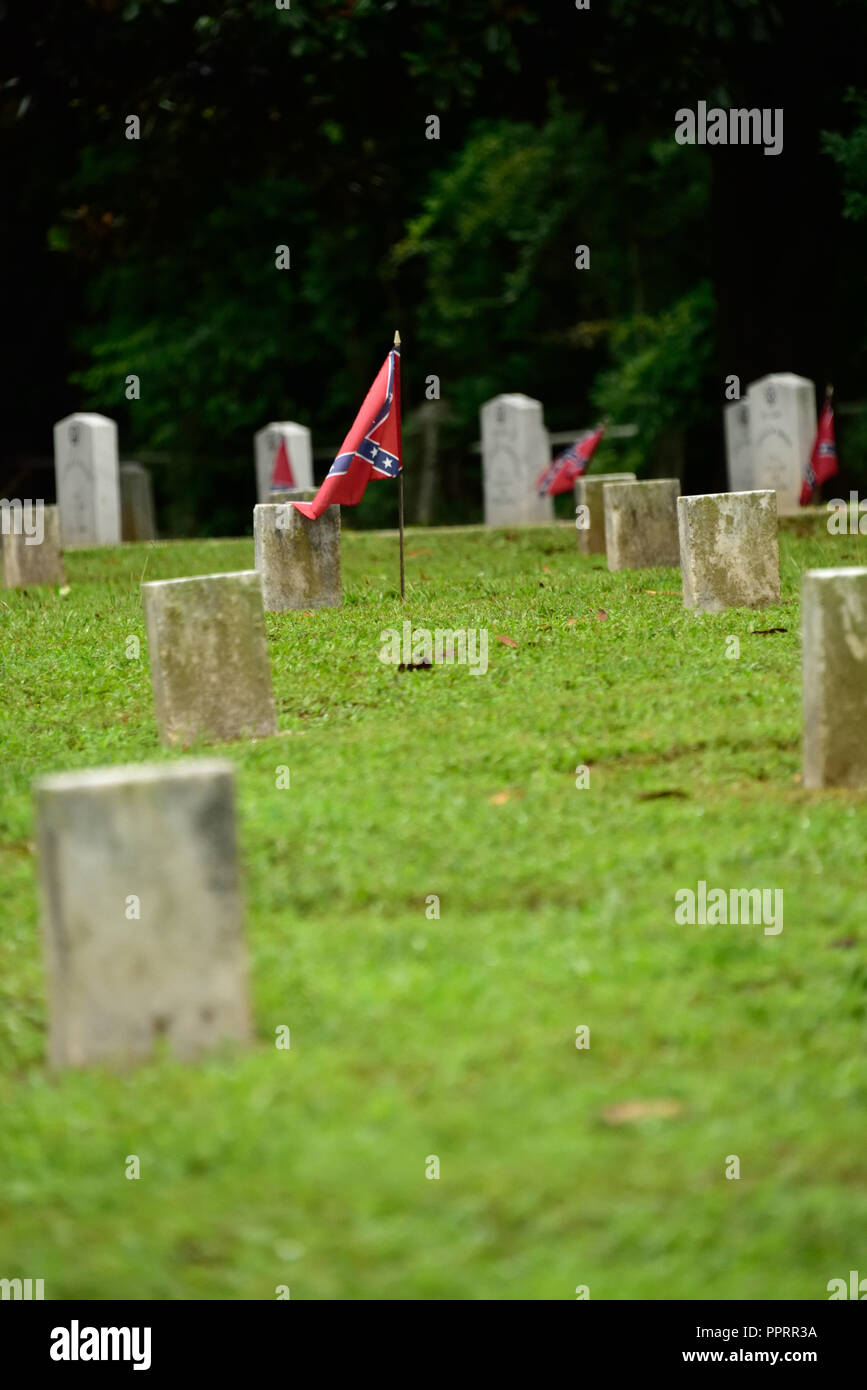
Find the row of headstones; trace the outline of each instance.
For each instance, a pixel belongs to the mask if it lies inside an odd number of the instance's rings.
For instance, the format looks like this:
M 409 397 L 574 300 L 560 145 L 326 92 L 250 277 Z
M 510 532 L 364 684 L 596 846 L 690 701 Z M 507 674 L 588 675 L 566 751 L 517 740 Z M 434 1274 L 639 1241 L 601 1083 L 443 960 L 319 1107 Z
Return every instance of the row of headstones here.
M 712 614 L 736 607 L 763 607 L 781 602 L 777 502 L 773 489 L 681 496 L 677 479 L 639 481 L 627 473 L 580 477 L 575 485 L 579 551 L 606 554 L 609 571 L 669 566 L 681 568 L 684 607 Z M 802 586 L 802 656 L 804 703 L 804 786 L 813 787 L 867 785 L 867 747 L 839 737 L 839 730 L 862 728 L 867 717 L 867 568 L 841 567 L 807 571 Z
M 54 425 L 54 451 L 60 545 L 66 549 L 118 544 L 122 540 L 140 541 L 157 537 L 150 475 L 137 463 L 118 463 L 118 438 L 116 422 L 96 413 L 73 414 Z M 273 422 L 254 435 L 254 454 L 258 502 L 267 502 L 274 494 L 271 486 L 276 452 L 282 439 L 286 445 L 296 486 L 291 495 L 299 497 L 313 488 L 312 447 L 310 430 L 294 422 Z
M 49 1062 L 55 1067 L 137 1063 L 148 1058 L 162 1041 L 178 1059 L 189 1060 L 228 1041 L 247 1042 L 251 1033 L 235 813 L 235 768 L 230 761 L 195 759 L 167 765 L 104 768 L 47 776 L 35 785 L 49 1014 Z M 313 522 L 286 504 L 267 503 L 254 507 L 255 570 L 145 583 L 141 585 L 156 720 L 161 743 L 170 746 L 273 737 L 277 728 L 264 611 L 335 606 L 341 603 L 340 508 L 334 505 Z
M 780 515 L 796 514 L 800 509 L 800 490 L 817 429 L 816 390 L 813 381 L 788 373 L 771 374 L 749 385 L 746 400 L 729 403 L 724 412 L 729 489 L 734 492 L 771 489 L 777 493 L 777 508 Z M 538 496 L 536 481 L 551 460 L 551 446 L 544 422 L 542 402 L 518 393 L 501 395 L 486 402 L 480 411 L 485 524 L 495 526 L 522 524 L 544 524 L 553 518 L 552 499 Z
M 137 1061 L 147 1058 L 162 1039 L 180 1059 L 190 1059 L 228 1039 L 243 1043 L 250 1034 L 232 763 L 192 760 L 172 765 L 108 768 L 50 776 L 37 783 L 36 795 L 49 1001 L 49 1056 L 54 1067 Z M 324 604 L 323 565 L 338 567 L 330 598 L 339 603 L 339 507 L 312 522 L 287 505 L 267 504 L 255 507 L 256 570 L 142 584 L 155 712 L 162 743 L 169 745 L 275 736 L 277 729 L 264 619 L 265 608 L 294 607 L 300 573 L 309 605 Z M 779 601 L 776 506 L 772 491 L 680 498 L 677 481 L 601 481 L 605 542 L 611 569 L 682 563 L 685 595 L 702 605 Z M 867 778 L 867 757 L 837 738 L 837 729 L 860 727 L 867 703 L 867 570 L 809 571 L 803 583 L 805 786 L 862 785 Z M 581 479 L 583 505 L 599 508 L 590 490 L 600 480 Z M 125 950 L 117 938 L 130 933 Z

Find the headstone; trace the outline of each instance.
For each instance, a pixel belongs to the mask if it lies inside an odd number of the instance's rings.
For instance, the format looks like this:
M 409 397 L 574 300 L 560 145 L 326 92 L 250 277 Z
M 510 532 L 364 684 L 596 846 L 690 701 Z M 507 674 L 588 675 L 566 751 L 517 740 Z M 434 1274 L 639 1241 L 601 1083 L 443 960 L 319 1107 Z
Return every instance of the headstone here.
M 768 375 L 751 384 L 748 389 L 749 423 L 753 471 L 750 487 L 761 489 L 772 488 L 776 492 L 779 515 L 797 514 L 800 509 L 800 490 L 817 432 L 816 390 L 813 381 L 790 373 Z
M 97 414 L 72 414 L 54 425 L 54 448 L 57 504 L 60 512 L 61 540 L 64 549 L 117 545 L 121 538 L 121 523 L 117 431 L 115 421 Z
M 867 742 L 863 736 L 867 723 L 867 567 L 841 567 L 806 571 L 802 587 L 803 736 L 803 785 L 809 789 L 829 786 L 860 787 L 867 785 Z
M 145 583 L 141 586 L 148 640 L 151 678 L 158 729 L 162 743 L 187 745 L 198 738 L 213 742 L 250 737 L 269 737 L 276 733 L 275 712 L 265 631 L 260 575 L 254 570 Z
M 256 570 L 261 574 L 264 609 L 270 612 L 298 609 L 304 610 L 340 606 L 342 598 L 340 506 L 329 506 L 320 518 L 310 520 L 289 503 L 276 504 L 266 503 L 254 507 L 254 544 Z
M 258 502 L 267 504 L 271 499 L 271 484 L 276 454 L 281 438 L 285 440 L 296 488 L 307 491 L 314 487 L 313 476 L 311 432 L 307 427 L 295 422 L 270 422 L 254 435 L 254 447 Z
M 680 485 L 676 478 L 603 484 L 603 497 L 607 562 L 609 570 L 666 566 L 674 567 L 680 564 L 677 506 Z
M 553 505 L 551 497 L 539 497 L 536 487 L 537 479 L 550 462 L 550 445 L 544 423 L 541 402 L 519 393 L 501 395 L 486 402 L 481 409 L 481 438 L 485 525 L 504 526 L 519 524 L 545 524 L 553 519 Z
M 772 490 L 681 496 L 677 500 L 684 607 L 708 612 L 717 612 L 734 607 L 764 607 L 781 602 L 776 497 Z
M 574 498 L 576 507 L 586 507 L 588 526 L 577 526 L 578 548 L 581 553 L 605 554 L 605 530 L 603 496 L 602 487 L 607 482 L 634 481 L 636 476 L 633 472 L 621 472 L 617 473 L 601 473 L 584 475 L 576 479 L 574 485 Z
M 48 1057 L 53 1068 L 140 1064 L 164 1043 L 178 1060 L 190 1060 L 229 1041 L 248 1042 L 250 1027 L 234 807 L 234 765 L 228 761 L 203 759 L 161 764 L 101 768 L 51 775 L 35 783 L 38 856 L 42 893 L 49 1022 Z
M 123 541 L 147 541 L 156 539 L 156 531 L 151 479 L 149 472 L 136 462 L 125 462 L 120 465 L 120 480 Z
M 31 502 L 23 504 L 22 528 L 2 535 L 2 563 L 3 585 L 8 589 L 45 585 L 65 585 L 66 581 L 60 542 L 60 523 L 58 507 Z M 41 529 L 42 540 L 35 543 Z
M 723 411 L 728 485 L 730 491 L 737 492 L 752 490 L 755 486 L 749 423 L 750 419 L 749 406 L 746 400 L 728 402 Z

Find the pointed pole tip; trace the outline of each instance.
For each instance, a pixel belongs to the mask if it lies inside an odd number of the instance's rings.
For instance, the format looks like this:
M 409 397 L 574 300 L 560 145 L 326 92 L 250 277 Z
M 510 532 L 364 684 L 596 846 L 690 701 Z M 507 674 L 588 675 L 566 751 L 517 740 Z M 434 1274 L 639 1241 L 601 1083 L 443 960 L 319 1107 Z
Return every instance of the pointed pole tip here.
M 394 347 L 398 349 L 401 345 L 401 341 L 399 331 L 395 330 L 394 337 Z

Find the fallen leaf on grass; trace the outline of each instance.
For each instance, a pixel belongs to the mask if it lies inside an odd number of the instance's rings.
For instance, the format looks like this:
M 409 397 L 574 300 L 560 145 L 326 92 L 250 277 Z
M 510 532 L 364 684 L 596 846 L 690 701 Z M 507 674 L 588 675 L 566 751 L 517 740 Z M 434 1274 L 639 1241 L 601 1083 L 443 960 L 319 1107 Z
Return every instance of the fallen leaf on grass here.
M 668 1118 L 681 1114 L 683 1110 L 682 1103 L 672 1099 L 660 1099 L 656 1100 L 636 1100 L 623 1102 L 607 1108 L 602 1114 L 608 1124 L 619 1125 L 649 1118 Z
M 768 635 L 776 633 L 785 633 L 789 630 L 784 627 L 774 627 L 774 628 L 759 630 L 750 630 L 752 635 Z
M 407 552 L 407 558 L 413 558 L 424 555 L 429 555 L 433 552 L 428 548 L 422 548 Z
M 609 615 L 604 609 L 600 608 L 597 611 L 596 616 L 597 620 L 601 621 L 608 620 Z
M 519 644 L 518 642 L 504 635 L 496 634 L 496 640 L 510 647 L 516 648 Z
M 512 800 L 518 800 L 523 798 L 524 794 L 522 790 L 505 789 L 489 797 L 489 804 L 500 805 Z
M 546 565 L 542 565 L 542 571 L 546 573 L 551 573 L 550 567 Z
M 648 594 L 657 595 L 661 595 L 682 597 L 682 590 L 662 590 L 648 589 L 643 592 Z
M 576 624 L 576 623 L 586 621 L 586 619 L 582 618 L 573 617 L 573 618 L 568 619 L 566 625 L 570 627 Z

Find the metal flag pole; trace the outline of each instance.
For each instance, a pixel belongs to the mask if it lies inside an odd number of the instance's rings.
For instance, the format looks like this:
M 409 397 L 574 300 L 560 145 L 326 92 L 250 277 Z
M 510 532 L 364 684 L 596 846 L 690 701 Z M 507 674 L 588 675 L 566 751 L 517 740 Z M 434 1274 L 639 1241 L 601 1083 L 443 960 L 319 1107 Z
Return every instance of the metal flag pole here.
M 403 460 L 401 456 L 401 466 L 398 475 L 399 528 L 400 572 L 400 592 L 401 600 L 405 602 L 405 565 L 404 542 L 404 489 Z M 394 336 L 394 348 L 399 352 L 401 344 L 400 335 L 396 329 Z

